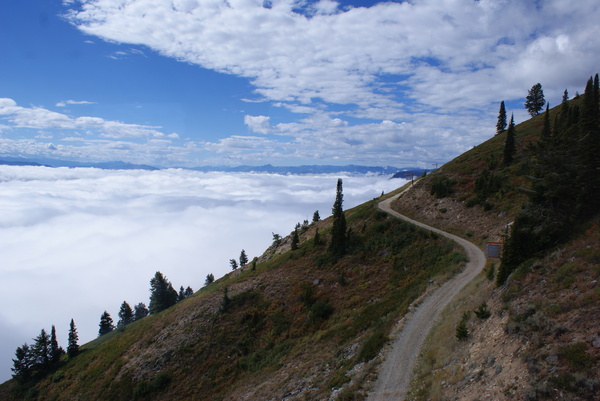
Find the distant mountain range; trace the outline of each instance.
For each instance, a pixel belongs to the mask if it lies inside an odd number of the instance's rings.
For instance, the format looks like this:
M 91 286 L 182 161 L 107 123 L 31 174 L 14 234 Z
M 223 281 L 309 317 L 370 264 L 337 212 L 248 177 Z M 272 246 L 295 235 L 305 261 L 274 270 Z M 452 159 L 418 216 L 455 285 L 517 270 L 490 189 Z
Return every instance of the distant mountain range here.
M 414 167 L 402 168 L 390 166 L 372 166 L 350 165 L 341 166 L 329 165 L 276 166 L 268 164 L 260 166 L 201 166 L 184 169 L 206 172 L 216 171 L 223 172 L 254 172 L 259 173 L 282 174 L 304 175 L 311 174 L 326 174 L 345 173 L 361 175 L 371 174 L 378 175 L 392 175 L 392 178 L 410 178 L 413 176 L 419 176 L 428 170 Z M 35 166 L 58 167 L 67 167 L 74 168 L 79 167 L 112 170 L 158 170 L 162 168 L 141 164 L 135 164 L 121 161 L 103 162 L 94 163 L 92 162 L 79 162 L 51 159 L 30 159 L 11 157 L 0 157 L 0 165 Z

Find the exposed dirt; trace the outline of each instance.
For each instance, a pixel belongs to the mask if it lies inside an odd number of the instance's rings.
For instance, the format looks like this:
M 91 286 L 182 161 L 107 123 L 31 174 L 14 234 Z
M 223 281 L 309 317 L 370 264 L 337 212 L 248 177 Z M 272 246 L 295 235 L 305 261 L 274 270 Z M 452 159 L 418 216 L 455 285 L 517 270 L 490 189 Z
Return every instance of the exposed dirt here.
M 392 210 L 390 205 L 395 198 L 391 198 L 380 203 L 379 208 L 397 217 L 450 238 L 463 246 L 468 255 L 469 261 L 462 272 L 427 295 L 412 314 L 406 317 L 402 329 L 392 340 L 392 344 L 380 369 L 379 377 L 368 399 L 372 401 L 399 399 L 404 399 L 424 340 L 440 313 L 465 285 L 481 272 L 485 265 L 485 257 L 479 248 L 473 244 L 463 239 L 407 218 Z
M 487 241 L 500 241 L 503 235 L 507 234 L 506 227 L 512 221 L 512 217 L 503 211 L 491 212 L 484 211 L 481 206 L 467 207 L 465 201 L 460 201 L 453 197 L 438 199 L 430 195 L 429 190 L 422 182 L 418 182 L 403 196 L 398 198 L 392 205 L 393 209 L 411 218 L 451 233 L 470 236 L 470 240 L 476 243 L 481 244 Z

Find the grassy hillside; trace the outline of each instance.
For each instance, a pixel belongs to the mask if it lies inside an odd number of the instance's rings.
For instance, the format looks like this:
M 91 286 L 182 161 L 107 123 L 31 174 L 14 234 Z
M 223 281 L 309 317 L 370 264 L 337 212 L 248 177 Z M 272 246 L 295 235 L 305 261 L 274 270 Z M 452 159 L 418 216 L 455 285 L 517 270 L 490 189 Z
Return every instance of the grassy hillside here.
M 336 389 L 342 400 L 360 396 L 362 386 L 372 369 L 372 361 L 384 344 L 392 326 L 406 311 L 411 302 L 424 292 L 432 280 L 440 281 L 459 270 L 465 262 L 465 256 L 454 244 L 438 236 L 393 219 L 376 208 L 375 200 L 346 212 L 350 234 L 348 255 L 336 260 L 327 253 L 327 242 L 331 222 L 327 220 L 312 225 L 302 232 L 299 249 L 280 253 L 271 248 L 267 255 L 277 255 L 256 265 L 255 271 L 248 265 L 244 271 L 238 270 L 200 290 L 190 298 L 165 311 L 142 319 L 85 345 L 82 353 L 72 360 L 64 357 L 59 366 L 46 376 L 26 383 L 8 382 L 0 387 L 0 399 L 72 400 L 77 399 L 149 400 L 230 399 L 325 399 Z M 322 242 L 315 244 L 314 238 L 317 227 Z M 224 306 L 225 293 L 230 302 Z M 281 246 L 285 250 L 289 237 Z
M 550 399 L 595 400 L 600 399 L 600 275 L 600 219 L 597 214 L 584 218 L 572 218 L 568 226 L 559 227 L 566 235 L 543 250 L 525 258 L 502 285 L 498 286 L 494 276 L 500 265 L 500 260 L 488 262 L 487 279 L 484 275 L 474 281 L 448 309 L 428 340 L 409 399 L 414 400 L 481 399 L 509 400 L 513 399 L 534 400 Z M 517 150 L 514 162 L 508 166 L 501 164 L 505 134 L 498 135 L 458 157 L 418 183 L 412 191 L 395 203 L 396 209 L 416 219 L 454 232 L 482 245 L 488 241 L 509 240 L 510 228 L 526 202 L 538 195 L 535 184 L 540 183 L 537 150 L 545 117 L 541 114 L 517 126 Z M 457 340 L 454 332 L 466 312 L 469 335 L 466 340 Z M 572 197 L 577 197 L 577 176 L 564 169 L 562 182 L 572 180 Z M 485 303 L 491 312 L 491 317 L 479 320 L 474 313 Z M 560 119 L 561 105 L 551 110 L 550 122 Z M 583 105 L 580 97 L 570 102 L 570 108 Z M 569 150 L 558 147 L 556 151 L 568 158 Z M 543 207 L 536 209 L 540 201 L 527 209 L 546 211 Z

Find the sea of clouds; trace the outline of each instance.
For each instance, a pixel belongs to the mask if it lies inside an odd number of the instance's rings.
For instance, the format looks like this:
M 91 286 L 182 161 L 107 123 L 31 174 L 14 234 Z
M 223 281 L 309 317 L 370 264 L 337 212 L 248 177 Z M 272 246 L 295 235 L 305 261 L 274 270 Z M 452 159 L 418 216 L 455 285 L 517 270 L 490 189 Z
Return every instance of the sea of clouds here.
M 81 345 L 97 336 L 99 319 L 103 311 L 107 310 L 117 323 L 119 306 L 125 299 L 132 307 L 139 302 L 149 303 L 149 281 L 157 271 L 162 271 L 178 290 L 181 285 L 198 290 L 210 272 L 217 278 L 230 271 L 229 259 L 238 259 L 243 248 L 250 259 L 261 254 L 272 242 L 272 233 L 288 235 L 299 221 L 310 220 L 317 209 L 323 219 L 331 214 L 337 179 L 342 177 L 344 186 L 344 209 L 350 208 L 401 186 L 406 181 L 382 176 L 306 175 L 283 175 L 242 173 L 200 172 L 176 169 L 153 171 L 0 166 L 0 323 L 3 340 L 0 346 L 0 382 L 9 379 L 15 349 L 25 342 L 30 343 L 43 327 L 48 331 L 55 324 L 60 344 L 65 348 L 70 319 L 75 319 Z

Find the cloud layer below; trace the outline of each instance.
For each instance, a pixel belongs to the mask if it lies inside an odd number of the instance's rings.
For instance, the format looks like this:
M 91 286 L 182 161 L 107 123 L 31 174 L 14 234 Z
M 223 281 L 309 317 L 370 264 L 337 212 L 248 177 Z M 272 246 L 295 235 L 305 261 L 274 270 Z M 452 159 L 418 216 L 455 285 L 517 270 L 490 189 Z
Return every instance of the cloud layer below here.
M 250 258 L 258 256 L 271 244 L 273 232 L 286 236 L 298 222 L 311 219 L 314 211 L 319 210 L 322 217 L 329 215 L 335 196 L 336 176 L 288 176 L 257 174 L 202 173 L 184 170 L 140 171 L 111 171 L 87 169 L 0 166 L 0 256 L 0 279 L 4 289 L 0 295 L 2 331 L 10 334 L 0 349 L 0 382 L 9 378 L 11 361 L 16 347 L 36 336 L 40 329 L 56 325 L 61 344 L 65 347 L 69 321 L 74 317 L 82 344 L 96 337 L 100 315 L 105 309 L 118 321 L 118 307 L 126 299 L 132 306 L 139 302 L 149 303 L 149 281 L 156 271 L 162 271 L 176 287 L 190 285 L 195 291 L 201 287 L 207 274 L 212 273 L 218 278 L 229 271 L 229 259 L 238 257 L 243 248 Z M 401 186 L 404 181 L 378 177 L 344 177 L 345 209 Z

